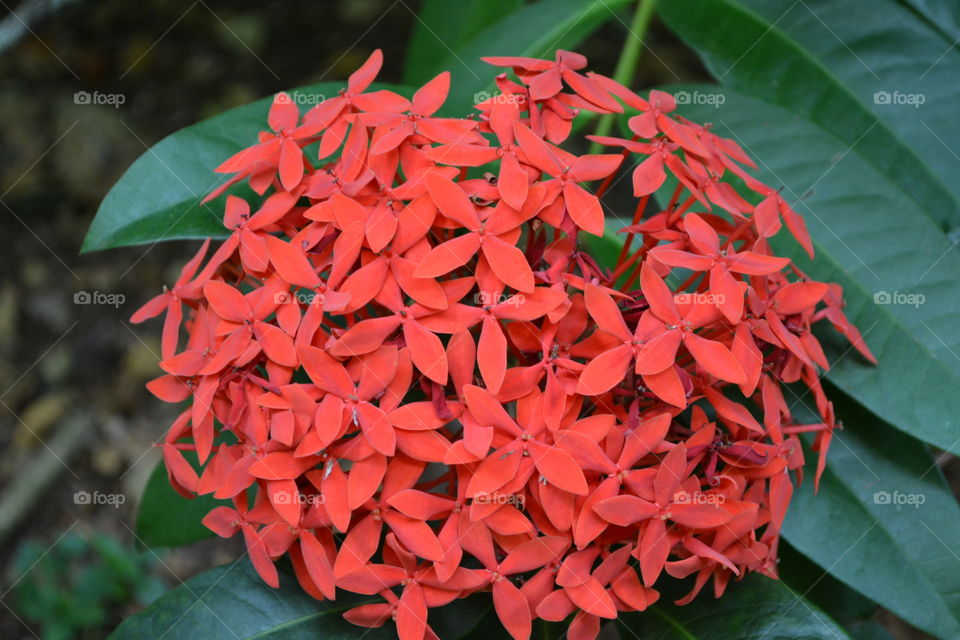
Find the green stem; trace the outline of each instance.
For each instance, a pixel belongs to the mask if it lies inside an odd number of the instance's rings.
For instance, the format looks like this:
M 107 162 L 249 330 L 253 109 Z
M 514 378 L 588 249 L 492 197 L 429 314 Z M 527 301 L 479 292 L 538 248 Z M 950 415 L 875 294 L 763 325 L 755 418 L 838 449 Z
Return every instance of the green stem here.
M 539 636 L 540 640 L 552 640 L 553 636 L 550 622 L 546 620 L 540 619 L 540 627 L 541 635 Z
M 619 83 L 629 87 L 635 74 L 642 50 L 643 42 L 650 23 L 656 10 L 658 0 L 638 0 L 637 7 L 628 30 L 628 34 L 613 74 L 613 79 Z M 596 130 L 596 135 L 604 136 L 610 134 L 616 114 L 611 113 L 601 115 Z M 599 153 L 604 146 L 595 142 L 590 147 L 590 153 Z

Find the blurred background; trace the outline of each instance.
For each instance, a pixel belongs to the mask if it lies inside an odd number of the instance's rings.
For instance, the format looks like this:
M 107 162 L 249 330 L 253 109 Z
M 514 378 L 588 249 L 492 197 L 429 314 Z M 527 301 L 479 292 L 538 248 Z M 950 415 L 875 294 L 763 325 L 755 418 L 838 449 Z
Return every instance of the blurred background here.
M 101 199 L 125 170 L 148 147 L 174 131 L 229 108 L 294 86 L 344 79 L 377 47 L 385 51 L 381 81 L 399 82 L 404 52 L 420 4 L 413 0 L 226 2 L 154 0 L 0 0 L 0 438 L 0 638 L 102 638 L 123 618 L 198 571 L 237 558 L 236 541 L 208 540 L 174 550 L 150 549 L 135 537 L 136 500 L 160 457 L 152 446 L 172 421 L 175 412 L 145 391 L 144 384 L 158 374 L 160 321 L 134 326 L 128 320 L 136 309 L 170 283 L 199 244 L 179 242 L 79 255 L 80 245 Z M 696 57 L 656 22 L 646 40 L 657 56 L 643 55 L 633 86 L 640 89 L 670 82 L 708 79 Z M 608 23 L 579 47 L 596 71 L 611 74 L 625 36 L 629 13 Z

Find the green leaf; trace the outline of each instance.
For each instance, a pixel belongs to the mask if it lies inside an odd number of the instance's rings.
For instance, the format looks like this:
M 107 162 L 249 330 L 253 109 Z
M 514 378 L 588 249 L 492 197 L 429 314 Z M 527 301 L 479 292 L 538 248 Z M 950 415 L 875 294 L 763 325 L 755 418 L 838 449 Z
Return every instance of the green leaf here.
M 166 640 L 267 640 L 331 640 L 346 639 L 385 640 L 397 637 L 395 630 L 390 622 L 380 629 L 363 629 L 352 624 L 341 617 L 344 611 L 364 603 L 383 602 L 379 598 L 353 596 L 340 591 L 335 602 L 315 600 L 304 592 L 287 570 L 280 570 L 280 588 L 275 590 L 263 583 L 245 557 L 233 564 L 212 569 L 190 579 L 120 625 L 109 640 L 139 640 L 162 637 Z M 490 610 L 490 594 L 481 594 L 430 612 L 429 622 L 445 640 L 466 637 Z
M 447 0 L 425 0 L 422 4 L 416 20 L 410 40 L 404 70 L 403 82 L 410 85 L 426 82 L 443 70 L 438 64 L 442 56 L 456 50 L 480 31 L 518 9 L 522 4 L 522 0 L 461 0 L 454 6 Z
M 110 640 L 136 640 L 162 637 L 166 640 L 192 640 L 199 637 L 208 640 L 246 640 L 271 638 L 289 640 L 356 638 L 358 629 L 341 617 L 344 611 L 363 602 L 359 599 L 318 602 L 305 593 L 291 576 L 282 573 L 281 588 L 275 590 L 263 583 L 245 557 L 233 564 L 212 569 L 193 578 L 163 596 L 141 612 L 126 620 L 110 636 Z M 371 631 L 366 637 L 372 640 L 392 638 L 385 628 Z
M 793 548 L 788 542 L 781 540 L 777 568 L 780 579 L 810 602 L 821 608 L 824 612 L 845 629 L 855 640 L 893 640 L 893 637 L 875 619 L 879 608 L 877 604 L 835 578 Z
M 573 48 L 606 21 L 619 18 L 614 11 L 631 4 L 631 0 L 540 0 L 526 5 L 486 28 L 445 57 L 437 68 L 449 70 L 452 76 L 450 97 L 443 110 L 446 115 L 461 116 L 471 112 L 478 93 L 492 90 L 494 76 L 503 71 L 480 61 L 481 56 L 526 56 L 552 59 L 557 48 Z
M 163 461 L 156 465 L 150 476 L 140 502 L 136 523 L 136 532 L 140 541 L 149 548 L 178 546 L 215 536 L 214 533 L 201 523 L 202 518 L 218 505 L 230 505 L 229 501 L 217 500 L 208 495 L 187 499 L 180 495 L 170 486 Z M 187 457 L 194 464 L 196 458 Z
M 904 4 L 912 9 L 934 29 L 943 35 L 943 43 L 952 47 L 960 35 L 960 5 L 952 0 L 904 0 Z
M 681 113 L 699 122 L 713 122 L 716 133 L 738 141 L 760 166 L 755 175 L 769 184 L 785 186 L 784 194 L 807 221 L 817 251 L 816 260 L 810 261 L 792 238 L 783 233 L 773 242 L 778 253 L 792 257 L 799 267 L 816 279 L 842 284 L 847 301 L 846 314 L 862 331 L 880 366 L 870 366 L 830 329 L 823 332 L 832 367 L 826 377 L 864 406 L 899 429 L 943 449 L 960 452 L 960 361 L 960 333 L 955 329 L 960 323 L 960 252 L 955 251 L 946 235 L 924 214 L 918 202 L 902 190 L 896 181 L 873 164 L 869 148 L 857 144 L 853 147 L 820 125 L 768 102 L 713 85 L 693 85 L 676 90 L 724 95 L 725 102 L 719 109 L 707 104 L 684 105 Z M 896 298 L 902 304 L 885 304 L 896 293 L 918 298 Z M 798 200 L 814 186 L 808 198 Z
M 229 177 L 213 170 L 234 153 L 255 143 L 259 132 L 267 129 L 267 113 L 273 100 L 272 96 L 230 110 L 171 134 L 150 148 L 131 165 L 103 200 L 83 243 L 82 252 L 171 240 L 227 236 L 222 224 L 223 196 L 203 205 L 200 200 Z M 298 88 L 289 91 L 302 110 L 343 88 L 344 82 L 328 82 Z M 374 85 L 380 88 L 389 88 L 406 93 L 406 88 L 384 85 Z
M 954 178 L 960 170 L 960 129 L 955 124 L 960 87 L 954 80 L 960 68 L 960 54 L 930 24 L 892 0 L 862 0 L 854 4 L 820 0 L 681 0 L 663 4 L 661 15 L 672 29 L 699 52 L 713 75 L 724 84 L 774 103 L 814 123 L 844 143 L 840 151 L 853 147 L 893 184 L 916 201 L 922 211 L 945 229 L 960 224 L 960 183 Z
M 849 636 L 825 614 L 783 583 L 757 575 L 730 585 L 722 598 L 714 599 L 703 593 L 693 604 L 681 607 L 658 603 L 641 613 L 621 614 L 617 624 L 627 628 L 620 634 L 625 638 L 642 638 L 646 640 L 680 639 L 685 640 L 754 640 L 782 638 L 824 639 L 841 640 Z
M 897 431 L 832 389 L 837 415 L 845 429 L 835 432 L 818 494 L 814 495 L 809 481 L 796 491 L 784 528 L 784 537 L 797 549 L 830 574 L 921 629 L 943 638 L 960 637 L 960 544 L 955 533 L 960 530 L 960 510 L 935 461 L 923 444 Z M 792 410 L 799 423 L 817 422 L 816 414 L 802 402 L 795 402 Z M 809 454 L 808 477 L 813 474 L 815 454 Z

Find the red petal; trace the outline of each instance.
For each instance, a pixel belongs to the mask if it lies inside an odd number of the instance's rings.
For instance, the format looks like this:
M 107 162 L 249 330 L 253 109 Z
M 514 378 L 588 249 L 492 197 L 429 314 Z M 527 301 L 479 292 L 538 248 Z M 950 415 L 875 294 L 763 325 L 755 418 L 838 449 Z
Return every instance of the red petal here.
M 501 159 L 501 167 L 497 187 L 502 198 L 512 209 L 521 210 L 526 200 L 529 188 L 529 176 L 522 168 L 514 153 L 505 153 Z
M 398 635 L 400 640 L 423 640 L 426 628 L 427 608 L 424 598 L 423 589 L 419 584 L 414 582 L 406 585 L 397 606 L 396 621 Z
M 683 334 L 677 330 L 670 330 L 662 333 L 649 340 L 637 353 L 635 370 L 636 374 L 645 375 L 655 374 L 665 371 L 674 364 L 678 348 L 683 338 Z
M 531 440 L 527 445 L 537 468 L 547 481 L 563 490 L 576 495 L 587 495 L 588 491 L 586 480 L 581 469 L 574 458 L 566 451 L 558 447 L 546 445 L 536 440 Z
M 500 572 L 505 575 L 510 575 L 524 573 L 543 567 L 559 557 L 569 546 L 568 539 L 557 536 L 541 536 L 521 543 L 513 547 L 508 555 L 500 564 Z
M 387 415 L 380 409 L 368 403 L 363 403 L 356 406 L 357 417 L 367 441 L 375 450 L 387 456 L 393 456 L 396 450 L 396 435 Z
M 249 318 L 252 312 L 249 305 L 241 292 L 221 281 L 214 280 L 206 283 L 203 288 L 204 295 L 213 310 L 220 318 L 232 322 L 240 323 Z
M 354 355 L 361 355 L 372 352 L 382 345 L 385 339 L 400 326 L 401 322 L 400 318 L 396 316 L 387 316 L 360 321 L 341 336 L 339 341 L 329 349 L 330 354 L 339 357 L 344 357 Z
M 443 275 L 465 264 L 474 256 L 481 246 L 481 237 L 474 233 L 467 233 L 434 247 L 429 254 L 421 260 L 414 274 L 417 277 L 435 277 Z
M 310 577 L 326 598 L 333 600 L 336 594 L 332 567 L 330 563 L 327 551 L 314 534 L 303 530 L 299 535 L 300 546 L 305 564 Z
M 603 394 L 624 380 L 627 371 L 633 359 L 633 348 L 628 345 L 623 345 L 607 351 L 592 359 L 580 374 L 576 391 L 581 394 L 592 396 Z
M 602 518 L 608 522 L 620 526 L 628 526 L 648 519 L 656 515 L 660 511 L 656 505 L 631 495 L 622 495 L 600 501 L 593 505 L 594 511 Z
M 739 363 L 726 346 L 718 342 L 705 339 L 695 334 L 687 333 L 684 336 L 684 343 L 687 349 L 701 367 L 711 375 L 719 379 L 736 384 L 742 384 L 747 381 L 745 373 Z
M 277 570 L 266 549 L 266 545 L 260 535 L 252 529 L 252 527 L 247 526 L 242 529 L 251 562 L 259 575 L 268 585 L 276 589 L 279 588 L 279 577 Z
M 279 166 L 281 183 L 284 189 L 289 191 L 294 189 L 300 182 L 304 173 L 303 153 L 298 144 L 293 139 L 284 139 L 281 145 L 280 163 Z
M 483 326 L 478 346 L 477 359 L 481 375 L 488 390 L 494 394 L 499 393 L 505 375 L 507 362 L 507 342 L 498 322 L 493 316 L 486 315 L 483 320 Z
M 503 579 L 494 582 L 492 589 L 494 607 L 499 618 L 506 629 L 515 640 L 528 640 L 530 636 L 532 627 L 532 618 L 528 601 L 524 594 L 509 580 Z
M 445 385 L 448 377 L 448 367 L 446 355 L 443 345 L 439 338 L 414 320 L 409 320 L 403 324 L 403 334 L 414 364 L 419 371 L 438 384 Z
M 645 298 L 648 303 L 653 314 L 660 320 L 670 325 L 679 325 L 681 319 L 673 299 L 673 294 L 663 280 L 648 263 L 644 262 L 641 271 L 641 288 Z
M 567 182 L 564 187 L 563 191 L 565 203 L 570 216 L 580 229 L 597 236 L 602 236 L 604 231 L 604 216 L 602 206 L 598 198 L 594 195 L 575 183 Z
M 372 83 L 382 66 L 383 58 L 381 49 L 376 49 L 360 67 L 349 76 L 347 86 L 349 92 L 353 94 L 362 92 Z
M 291 129 L 296 127 L 300 114 L 297 106 L 287 92 L 281 92 L 276 94 L 268 114 L 268 124 L 273 131 L 278 132 L 284 129 Z
M 295 457 L 293 452 L 287 451 L 278 451 L 266 455 L 256 460 L 249 468 L 249 474 L 255 477 L 270 480 L 283 480 L 296 479 L 307 470 L 315 466 L 321 458 L 315 456 L 301 457 Z
M 703 218 L 694 213 L 689 213 L 683 219 L 684 229 L 688 235 L 692 244 L 701 253 L 707 255 L 720 253 L 720 243 L 718 233 Z
M 590 284 L 584 288 L 584 300 L 589 314 L 597 323 L 600 329 L 626 342 L 632 337 L 619 309 L 616 303 L 608 293 L 596 285 Z
M 662 570 L 670 551 L 671 546 L 666 529 L 665 521 L 658 517 L 648 520 L 641 538 L 638 557 L 644 584 L 649 587 L 656 581 Z
M 480 219 L 477 213 L 476 208 L 462 188 L 449 179 L 437 173 L 428 173 L 424 179 L 431 198 L 443 215 L 459 223 L 464 227 L 471 230 L 476 229 L 480 226 Z
M 639 164 L 632 174 L 632 179 L 635 196 L 639 197 L 651 194 L 658 190 L 662 186 L 666 179 L 666 174 L 664 170 L 662 154 L 656 153 Z
M 450 74 L 447 70 L 436 76 L 415 92 L 412 101 L 411 112 L 424 116 L 431 116 L 438 110 L 445 100 L 449 91 L 450 85 Z
M 531 292 L 534 288 L 534 277 L 526 258 L 521 250 L 495 236 L 488 235 L 484 239 L 481 246 L 483 254 L 494 273 L 501 282 L 521 292 Z

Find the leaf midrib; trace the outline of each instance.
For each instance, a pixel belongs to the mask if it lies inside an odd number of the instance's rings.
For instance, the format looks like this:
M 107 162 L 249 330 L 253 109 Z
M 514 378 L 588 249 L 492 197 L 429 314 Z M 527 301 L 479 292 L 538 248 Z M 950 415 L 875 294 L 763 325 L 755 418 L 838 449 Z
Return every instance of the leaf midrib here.
M 654 613 L 666 621 L 669 625 L 680 633 L 687 640 L 698 640 L 698 638 L 686 629 L 684 625 L 669 615 L 659 607 L 654 606 L 650 608 Z
M 322 610 L 290 620 L 274 627 L 260 631 L 253 635 L 244 637 L 242 640 L 254 640 L 267 637 L 281 630 L 301 624 L 313 619 L 342 613 L 356 606 L 375 603 L 375 600 L 369 600 L 350 604 L 352 605 L 336 608 L 331 608 Z

